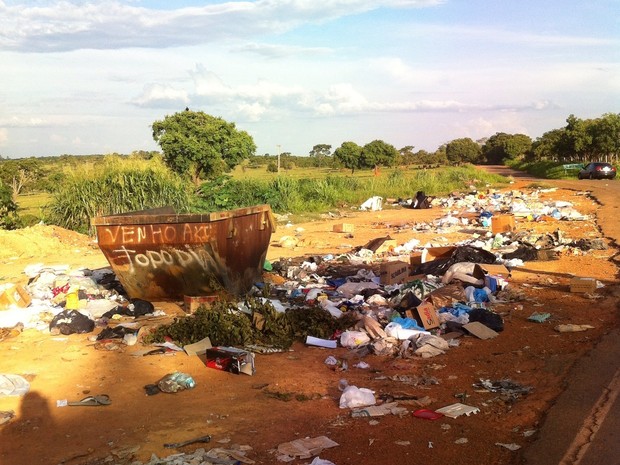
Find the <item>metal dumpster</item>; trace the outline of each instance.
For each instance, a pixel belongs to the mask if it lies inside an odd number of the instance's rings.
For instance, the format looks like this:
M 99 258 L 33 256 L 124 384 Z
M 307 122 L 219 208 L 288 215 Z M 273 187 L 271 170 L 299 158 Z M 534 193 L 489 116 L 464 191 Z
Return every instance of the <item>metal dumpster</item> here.
M 150 300 L 182 300 L 185 295 L 196 296 L 225 291 L 237 295 L 247 292 L 261 274 L 275 222 L 269 205 L 260 205 L 247 208 L 204 214 L 178 214 L 168 207 L 93 218 L 92 223 L 96 228 L 98 244 L 129 297 Z

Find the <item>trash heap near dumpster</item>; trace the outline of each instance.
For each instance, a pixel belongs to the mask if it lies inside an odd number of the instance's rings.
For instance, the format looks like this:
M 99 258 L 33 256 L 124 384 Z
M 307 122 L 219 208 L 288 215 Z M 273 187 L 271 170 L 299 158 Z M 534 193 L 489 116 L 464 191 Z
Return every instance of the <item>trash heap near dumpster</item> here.
M 552 260 L 561 253 L 582 253 L 607 247 L 603 240 L 571 239 L 558 230 L 544 234 L 533 234 L 519 225 L 537 221 L 581 221 L 587 219 L 566 202 L 542 202 L 538 190 L 525 192 L 456 194 L 428 201 L 431 208 L 443 208 L 447 213 L 436 221 L 411 225 L 416 231 L 440 234 L 454 229 L 471 228 L 471 239 L 451 244 L 413 240 L 404 244 L 389 236 L 378 237 L 363 246 L 338 255 L 330 254 L 265 262 L 263 275 L 250 286 L 245 285 L 246 277 L 241 273 L 243 294 L 226 292 L 225 286 L 199 295 L 173 295 L 186 312 L 172 323 L 156 325 L 149 321 L 166 313 L 142 296 L 147 292 L 163 293 L 170 280 L 163 276 L 154 291 L 152 282 L 140 283 L 137 278 L 147 279 L 147 270 L 120 281 L 113 270 L 71 270 L 66 267 L 32 266 L 25 270 L 31 281 L 27 286 L 6 286 L 0 293 L 0 327 L 19 332 L 22 328 L 37 328 L 55 334 L 91 333 L 97 350 L 114 350 L 139 342 L 150 346 L 142 355 L 180 351 L 203 358 L 207 367 L 250 376 L 256 371 L 254 354 L 287 350 L 296 339 L 311 346 L 348 348 L 361 358 L 365 355 L 432 358 L 458 348 L 461 336 L 488 339 L 498 337 L 505 327 L 503 317 L 494 311 L 494 304 L 515 299 L 510 283 L 512 271 L 528 261 Z M 342 382 L 340 408 L 350 408 L 353 416 L 372 416 L 399 413 L 397 405 L 389 400 L 378 405 L 372 391 Z M 433 411 L 417 411 L 418 417 L 477 414 L 477 408 L 458 403 Z M 517 395 L 527 394 L 529 389 L 506 380 L 499 382 L 481 380 L 481 388 Z M 570 292 L 594 293 L 601 284 L 590 278 L 576 277 L 570 284 Z M 148 255 L 147 249 L 129 260 L 114 258 L 122 273 Z M 163 379 L 179 378 L 180 374 L 168 374 L 146 393 L 171 392 L 161 388 Z M 262 228 L 270 224 L 270 212 L 259 211 Z M 343 360 L 328 357 L 324 363 L 342 369 Z M 150 261 L 148 266 L 162 275 L 165 264 Z M 183 246 L 179 241 L 174 243 L 178 261 L 184 258 Z M 138 297 L 127 294 L 122 281 L 140 291 Z M 221 244 L 236 233 L 234 227 L 227 228 Z M 376 197 L 363 208 L 382 208 Z M 535 314 L 530 321 L 545 322 L 545 314 Z M 194 243 L 187 257 L 201 255 Z M 230 267 L 221 271 L 230 282 L 241 282 L 229 277 Z M 192 282 L 192 294 L 199 294 L 200 283 Z M 347 226 L 339 232 L 353 232 Z M 217 221 L 231 218 L 224 214 Z M 108 254 L 121 249 L 108 249 Z M 256 257 L 265 257 L 261 250 Z

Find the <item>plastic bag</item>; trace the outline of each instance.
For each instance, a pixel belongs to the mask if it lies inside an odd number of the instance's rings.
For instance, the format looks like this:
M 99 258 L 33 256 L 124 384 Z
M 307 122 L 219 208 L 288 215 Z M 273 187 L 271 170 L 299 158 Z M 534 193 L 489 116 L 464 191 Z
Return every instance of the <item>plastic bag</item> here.
M 196 383 L 190 375 L 183 373 L 179 372 L 175 372 L 166 375 L 158 381 L 157 385 L 162 392 L 171 393 L 176 393 L 176 392 L 195 387 Z
M 340 342 L 343 347 L 351 348 L 355 348 L 368 343 L 370 339 L 367 333 L 363 331 L 344 331 L 341 335 Z
M 340 408 L 353 408 L 367 406 L 376 404 L 376 400 L 372 391 L 366 388 L 359 388 L 355 386 L 349 386 L 344 389 L 340 399 Z

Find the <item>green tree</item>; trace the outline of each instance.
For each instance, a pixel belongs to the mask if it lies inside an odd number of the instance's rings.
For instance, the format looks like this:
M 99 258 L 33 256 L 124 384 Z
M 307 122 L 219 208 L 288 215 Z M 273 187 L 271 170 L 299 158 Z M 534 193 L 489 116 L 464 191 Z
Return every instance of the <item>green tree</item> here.
M 212 178 L 232 169 L 244 159 L 248 158 L 255 153 L 256 147 L 252 138 L 247 132 L 237 130 L 234 123 L 228 122 L 221 118 L 212 116 L 205 113 L 186 110 L 166 117 L 160 121 L 155 121 L 152 126 L 154 140 L 160 145 L 164 155 L 164 160 L 169 168 L 184 176 L 189 176 L 195 185 L 199 184 L 201 177 Z
M 398 152 L 395 147 L 381 140 L 375 140 L 363 146 L 361 156 L 361 163 L 363 168 L 374 168 L 376 169 L 381 166 L 386 166 L 388 167 L 393 166 L 397 163 Z
M 413 153 L 414 146 L 405 146 L 399 150 L 399 164 L 402 164 L 408 167 L 409 166 L 416 163 L 416 158 L 414 152 Z
M 482 148 L 482 152 L 488 164 L 502 164 L 506 160 L 511 160 L 525 157 L 530 151 L 532 147 L 532 141 L 529 136 L 522 134 L 517 134 L 497 133 L 488 139 Z
M 566 153 L 566 150 L 563 149 L 563 143 L 565 140 L 565 129 L 561 128 L 562 129 L 554 129 L 545 133 L 534 141 L 532 145 L 531 158 L 536 161 L 547 160 L 555 161 L 568 159 L 570 154 Z
M 448 161 L 454 164 L 465 163 L 472 163 L 472 164 L 480 162 L 481 158 L 482 150 L 480 146 L 470 138 L 459 138 L 461 139 L 456 139 L 450 142 L 446 145 L 446 154 Z
M 620 154 L 620 114 L 607 113 L 596 119 L 589 125 L 587 129 L 592 138 L 592 149 L 597 159 L 613 162 L 617 161 Z
M 17 211 L 18 205 L 14 202 L 12 190 L 0 181 L 0 228 L 5 229 L 14 229 L 18 223 Z
M 352 175 L 356 169 L 361 167 L 361 159 L 362 147 L 353 142 L 348 141 L 342 143 L 341 146 L 334 151 L 334 157 L 338 162 L 338 163 L 346 168 L 351 169 Z
M 318 144 L 313 147 L 313 149 L 309 152 L 309 156 L 315 158 L 317 162 L 316 166 L 321 167 L 323 159 L 328 158 L 331 154 L 331 145 L 327 144 Z

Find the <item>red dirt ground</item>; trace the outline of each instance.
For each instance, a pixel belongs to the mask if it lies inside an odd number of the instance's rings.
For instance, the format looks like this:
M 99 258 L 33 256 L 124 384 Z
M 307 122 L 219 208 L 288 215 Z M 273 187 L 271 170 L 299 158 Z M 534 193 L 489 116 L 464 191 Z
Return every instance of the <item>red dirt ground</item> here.
M 475 465 L 484 464 L 515 465 L 520 463 L 520 453 L 495 444 L 499 443 L 526 446 L 549 408 L 563 388 L 569 368 L 617 323 L 618 271 L 610 259 L 618 251 L 613 249 L 562 255 L 559 260 L 526 263 L 527 271 L 514 271 L 509 287 L 524 299 L 493 307 L 504 316 L 505 330 L 495 339 L 487 340 L 465 337 L 445 354 L 429 359 L 413 358 L 405 359 L 370 355 L 364 358 L 371 369 L 350 368 L 344 372 L 332 371 L 324 362 L 329 355 L 342 359 L 350 356 L 348 348 L 322 349 L 296 343 L 288 353 L 257 355 L 255 376 L 235 375 L 206 368 L 198 358 L 184 355 L 135 357 L 130 354 L 145 348 L 138 345 L 115 351 L 96 350 L 87 335 L 59 336 L 30 329 L 0 342 L 1 372 L 24 375 L 31 383 L 31 391 L 24 397 L 0 398 L 0 411 L 14 410 L 17 416 L 1 427 L 0 462 L 9 465 L 32 464 L 96 464 L 111 456 L 109 463 L 130 463 L 129 457 L 146 463 L 153 453 L 162 457 L 178 451 L 163 448 L 163 443 L 181 441 L 210 433 L 213 439 L 209 447 L 251 446 L 248 457 L 260 464 L 278 463 L 272 450 L 282 443 L 305 437 L 326 436 L 340 444 L 319 454 L 337 465 L 393 464 L 402 465 L 414 463 Z M 401 244 L 415 237 L 423 242 L 440 240 L 435 233 L 421 233 L 402 226 L 444 215 L 440 209 L 424 210 L 392 209 L 388 207 L 379 212 L 348 212 L 344 217 L 279 228 L 273 237 L 268 259 L 343 253 L 374 238 L 390 235 Z M 80 265 L 94 269 L 108 265 L 92 239 L 52 226 L 37 226 L 14 232 L 0 231 L 0 282 L 26 283 L 23 267 L 32 263 Z M 428 408 L 434 409 L 460 401 L 480 408 L 480 414 L 431 421 L 412 417 L 411 412 L 419 407 L 411 401 L 398 403 L 410 411 L 407 415 L 352 419 L 349 409 L 339 409 L 338 379 L 346 378 L 350 384 L 371 389 L 377 394 L 429 396 Z M 517 229 L 544 233 L 561 229 L 569 238 L 601 237 L 594 221 L 517 222 Z M 173 371 L 183 371 L 192 375 L 198 384 L 193 390 L 147 397 L 142 387 Z M 480 392 L 471 385 L 482 379 L 499 380 L 507 378 L 532 389 L 531 393 L 512 402 L 495 393 Z M 547 198 L 572 201 L 580 213 L 593 214 L 599 206 L 580 192 L 561 190 L 543 195 Z M 593 277 L 606 285 L 593 296 L 568 292 L 571 275 Z M 56 407 L 57 399 L 74 400 L 103 392 L 114 401 L 107 407 Z M 584 332 L 558 333 L 553 328 L 560 323 L 591 324 L 594 328 Z M 297 234 L 304 242 L 294 250 L 275 246 L 282 236 Z M 332 233 L 332 225 L 341 222 L 355 224 L 353 237 Z M 552 320 L 541 324 L 526 320 L 533 312 L 551 312 Z M 406 382 L 414 377 L 435 378 L 439 384 L 414 386 Z M 183 313 L 175 303 L 154 303 L 170 315 Z M 472 231 L 442 235 L 449 241 L 468 239 Z M 292 394 L 290 401 L 278 400 L 267 392 Z M 186 453 L 203 445 L 191 445 L 178 450 Z M 310 463 L 310 458 L 293 463 Z

